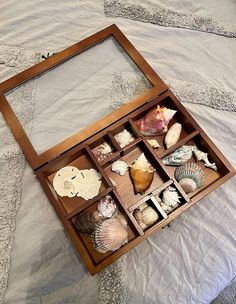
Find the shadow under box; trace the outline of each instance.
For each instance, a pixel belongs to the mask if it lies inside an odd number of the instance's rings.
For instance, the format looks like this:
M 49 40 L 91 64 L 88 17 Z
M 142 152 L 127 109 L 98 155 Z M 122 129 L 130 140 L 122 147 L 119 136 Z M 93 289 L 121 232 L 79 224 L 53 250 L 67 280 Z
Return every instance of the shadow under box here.
M 149 193 L 161 186 L 165 182 L 169 179 L 168 175 L 166 173 L 162 168 L 158 162 L 142 141 L 139 142 L 133 145 L 134 146 L 129 147 L 123 151 L 123 156 L 119 159 L 126 163 L 129 166 L 135 162 L 143 152 L 148 161 L 152 166 L 155 170 L 153 180 L 150 187 L 146 191 L 144 194 L 135 194 L 133 184 L 131 179 L 129 169 L 123 177 L 111 170 L 112 164 L 108 164 L 104 168 L 106 173 L 108 177 L 112 179 L 116 185 L 116 191 L 118 192 L 123 203 L 126 208 L 128 208 L 144 197 Z
M 52 185 L 53 179 L 58 170 L 65 166 L 73 166 L 81 170 L 89 169 L 93 168 L 94 169 L 101 174 L 101 173 L 87 152 L 86 149 L 82 149 L 67 159 L 65 159 L 58 163 L 50 169 L 50 174 L 48 178 Z M 57 196 L 59 201 L 63 206 L 67 214 L 73 213 L 75 210 L 79 209 L 81 210 L 87 206 L 91 200 L 96 200 L 96 197 L 90 200 L 86 200 L 81 197 L 77 196 L 71 197 L 64 196 L 62 197 L 56 194 L 56 193 L 53 187 L 52 186 L 52 190 Z M 108 187 L 108 185 L 103 176 L 102 176 L 101 180 L 102 182 L 99 191 L 98 195 L 104 192 Z
M 113 254 L 113 251 L 109 251 L 104 253 L 102 253 L 96 250 L 93 245 L 91 236 L 92 235 L 79 232 L 75 229 L 78 235 L 87 249 L 88 252 L 94 264 L 96 265 L 103 261 L 104 260 L 109 256 Z M 118 201 L 115 196 L 113 192 L 109 192 L 108 195 L 110 195 L 117 205 L 119 210 L 126 219 L 128 224 L 127 228 L 128 234 L 128 242 L 121 247 L 125 247 L 131 240 L 135 239 L 139 235 L 133 224 L 128 217 L 122 206 Z M 92 205 L 87 208 L 82 211 L 84 212 L 88 212 L 92 213 L 97 210 L 97 206 L 99 202 L 99 200 L 95 202 Z M 76 226 L 74 224 L 76 216 L 71 219 L 72 222 L 74 227 Z

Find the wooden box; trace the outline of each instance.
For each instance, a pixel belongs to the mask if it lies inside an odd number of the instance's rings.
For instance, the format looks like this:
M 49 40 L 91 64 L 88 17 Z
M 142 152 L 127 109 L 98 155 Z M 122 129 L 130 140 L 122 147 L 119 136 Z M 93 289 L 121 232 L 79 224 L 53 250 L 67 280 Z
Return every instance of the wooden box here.
M 168 224 L 190 207 L 234 175 L 234 169 L 178 100 L 134 47 L 114 24 L 68 48 L 54 55 L 42 62 L 5 81 L 0 84 L 0 109 L 13 134 L 34 171 L 50 201 L 80 254 L 91 274 L 95 274 L 144 240 L 152 234 Z M 57 74 L 55 68 L 62 65 L 77 56 L 82 55 L 86 57 L 86 51 L 111 37 L 148 80 L 151 84 L 151 88 L 118 109 L 50 148 L 42 153 L 38 153 L 31 142 L 26 130 L 14 111 L 14 107 L 8 100 L 8 93 L 37 76 L 53 71 Z M 128 221 L 128 242 L 118 250 L 101 253 L 94 249 L 90 235 L 77 232 L 74 225 L 75 216 L 84 211 L 95 211 L 98 201 L 108 194 L 111 195 Z M 217 164 L 218 172 L 206 167 L 203 162 L 197 162 L 204 171 L 206 178 L 204 185 L 189 194 L 185 192 L 174 177 L 175 167 L 163 165 L 163 158 L 182 146 L 194 143 L 200 150 L 209 153 L 209 160 Z M 60 197 L 55 191 L 52 185 L 53 177 L 58 170 L 67 165 L 71 165 L 81 169 L 95 168 L 102 176 L 102 184 L 97 196 L 87 201 L 80 197 Z M 156 136 L 161 147 L 157 149 L 153 149 L 148 142 L 147 137 L 142 135 L 134 122 L 159 104 L 178 111 L 168 126 L 176 122 L 183 124 L 180 138 L 176 144 L 167 150 L 164 145 L 164 135 Z M 150 188 L 143 194 L 134 194 L 133 186 L 128 173 L 122 177 L 111 171 L 111 165 L 115 160 L 122 159 L 130 166 L 143 151 L 150 163 L 155 169 L 154 178 Z M 143 231 L 132 213 L 143 201 L 147 201 L 159 214 L 158 221 Z M 174 186 L 180 197 L 180 206 L 167 215 L 160 206 L 160 198 L 163 191 L 170 185 Z M 113 154 L 99 162 L 92 150 L 105 140 L 113 147 Z M 128 145 L 123 148 L 116 142 L 115 135 L 125 129 L 129 130 L 135 139 Z M 196 158 L 192 157 L 189 161 L 196 163 Z M 115 182 L 116 186 L 112 183 L 111 179 Z M 99 54 L 97 60 L 100 61 Z

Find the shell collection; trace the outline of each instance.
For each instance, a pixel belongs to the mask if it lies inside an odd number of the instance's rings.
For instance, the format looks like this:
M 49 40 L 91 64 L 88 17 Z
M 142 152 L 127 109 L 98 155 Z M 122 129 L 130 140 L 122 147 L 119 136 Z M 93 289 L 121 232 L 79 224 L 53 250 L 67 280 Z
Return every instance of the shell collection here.
M 163 162 L 165 165 L 178 166 L 185 164 L 188 160 L 192 157 L 193 151 L 197 150 L 197 147 L 192 145 L 187 146 L 185 145 L 184 145 L 163 159 Z
M 143 152 L 138 158 L 130 167 L 130 175 L 134 186 L 134 190 L 136 194 L 139 193 L 144 193 L 150 186 L 153 180 L 154 176 L 154 171 L 155 171 L 148 162 Z
M 163 191 L 162 196 L 162 200 L 160 204 L 162 208 L 167 214 L 171 212 L 174 209 L 179 206 L 180 202 L 180 198 L 181 198 L 175 188 L 176 187 L 170 186 L 169 186 Z
M 150 206 L 146 203 L 143 203 L 143 204 L 138 207 L 140 208 L 135 209 L 133 214 L 140 227 L 144 230 L 146 229 L 153 224 L 158 221 L 159 217 L 158 213 Z
M 174 145 L 178 142 L 181 133 L 182 127 L 183 126 L 179 123 L 176 123 L 171 126 L 166 135 L 164 141 L 165 144 L 167 149 Z
M 142 117 L 135 122 L 140 132 L 145 136 L 151 136 L 160 135 L 166 133 L 168 129 L 168 124 L 169 122 L 173 117 L 177 111 L 176 110 L 172 110 L 165 107 L 160 107 L 158 104 L 158 106 L 154 108 L 149 111 Z
M 94 169 L 90 169 L 80 170 L 75 167 L 71 166 L 66 166 L 59 170 L 55 175 L 53 179 L 53 186 L 56 192 L 61 196 L 66 196 L 70 197 L 79 196 L 86 200 L 91 199 L 96 196 L 99 192 L 100 187 L 102 182 L 101 180 L 102 176 Z
M 95 224 L 95 227 L 93 232 L 91 235 L 92 240 L 94 248 L 98 251 L 102 253 L 104 253 L 108 251 L 114 251 L 118 249 L 124 244 L 128 241 L 128 233 L 127 229 L 119 220 L 115 218 L 111 218 L 103 221 L 101 221 Z
M 124 129 L 123 131 L 115 135 L 114 137 L 117 142 L 121 148 L 123 148 L 135 140 L 135 138 L 133 136 L 128 130 Z
M 104 160 L 113 153 L 113 149 L 109 143 L 105 142 L 103 142 L 103 143 L 92 149 L 92 151 L 95 156 L 98 160 L 100 162 Z
M 112 164 L 111 169 L 112 171 L 117 173 L 118 174 L 122 176 L 125 175 L 125 174 L 128 170 L 128 166 L 124 161 L 118 160 L 116 161 Z
M 188 193 L 195 191 L 196 189 L 201 187 L 204 183 L 205 177 L 204 171 L 196 164 L 192 162 L 183 165 L 179 167 L 175 170 L 175 177 L 176 179 L 182 187 L 185 192 Z

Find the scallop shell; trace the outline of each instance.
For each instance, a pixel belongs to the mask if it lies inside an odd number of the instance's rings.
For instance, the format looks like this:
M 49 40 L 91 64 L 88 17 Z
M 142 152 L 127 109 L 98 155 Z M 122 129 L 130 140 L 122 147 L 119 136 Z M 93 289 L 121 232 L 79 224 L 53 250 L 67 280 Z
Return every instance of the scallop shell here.
M 115 135 L 114 137 L 117 142 L 120 146 L 122 148 L 123 148 L 129 144 L 134 141 L 135 138 L 132 135 L 128 130 L 124 129 L 123 131 Z
M 75 197 L 78 191 L 78 184 L 76 178 L 78 174 L 79 176 L 80 170 L 73 166 L 66 166 L 57 171 L 53 179 L 53 186 L 58 195 L 62 196 Z
M 187 146 L 183 146 L 172 153 L 163 159 L 163 163 L 166 165 L 178 166 L 182 165 L 188 161 L 192 156 L 194 150 L 195 151 L 197 148 L 198 147 L 191 145 Z
M 120 223 L 121 222 L 117 219 L 113 218 L 112 219 L 108 219 L 95 224 L 95 228 L 94 231 L 91 236 L 94 248 L 98 251 L 102 253 L 104 253 L 111 250 L 114 251 L 120 248 L 122 245 L 128 241 L 128 233 L 126 227 Z
M 78 231 L 82 233 L 89 234 L 93 232 L 95 225 L 95 219 L 93 215 L 89 212 L 82 212 L 82 213 L 76 216 L 74 222 L 74 224 L 77 230 Z
M 111 196 L 109 195 L 107 195 L 98 202 L 97 209 L 101 216 L 105 218 L 110 218 L 116 215 L 118 210 L 117 206 L 115 202 Z
M 148 162 L 143 152 L 130 168 L 130 174 L 134 187 L 135 193 L 144 193 L 150 186 L 153 180 L 154 176 L 154 170 Z
M 182 127 L 183 126 L 179 123 L 176 123 L 171 126 L 166 135 L 164 141 L 167 148 L 169 148 L 177 143 L 179 139 L 181 133 Z
M 178 193 L 174 187 L 170 186 L 163 191 L 162 198 L 163 203 L 170 207 L 174 208 L 180 204 L 180 200 L 178 199 L 182 198 L 178 195 Z
M 205 179 L 205 175 L 203 170 L 196 164 L 191 162 L 179 167 L 175 170 L 175 177 L 176 179 L 185 191 L 187 193 L 191 192 L 200 187 L 203 185 Z
M 115 172 L 121 176 L 122 176 L 126 173 L 128 169 L 128 166 L 124 161 L 118 160 L 116 161 L 112 164 L 111 169 L 114 173 Z

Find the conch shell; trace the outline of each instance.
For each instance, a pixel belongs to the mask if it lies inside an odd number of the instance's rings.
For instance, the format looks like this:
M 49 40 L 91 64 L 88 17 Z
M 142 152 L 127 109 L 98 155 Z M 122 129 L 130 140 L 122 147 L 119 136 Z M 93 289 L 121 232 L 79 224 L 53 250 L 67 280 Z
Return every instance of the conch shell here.
M 144 193 L 150 186 L 152 182 L 154 175 L 154 171 L 155 171 L 148 162 L 144 154 L 145 153 L 142 153 L 130 168 L 130 173 L 131 177 L 134 187 L 135 193 Z
M 160 135 L 166 133 L 168 129 L 168 124 L 169 122 L 177 111 L 176 110 L 172 110 L 165 107 L 161 107 L 158 105 L 157 107 L 149 111 L 142 117 L 138 120 L 137 119 L 136 124 L 140 132 L 145 136 L 151 136 Z

